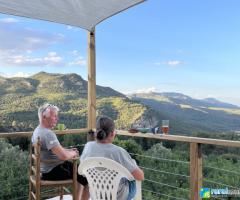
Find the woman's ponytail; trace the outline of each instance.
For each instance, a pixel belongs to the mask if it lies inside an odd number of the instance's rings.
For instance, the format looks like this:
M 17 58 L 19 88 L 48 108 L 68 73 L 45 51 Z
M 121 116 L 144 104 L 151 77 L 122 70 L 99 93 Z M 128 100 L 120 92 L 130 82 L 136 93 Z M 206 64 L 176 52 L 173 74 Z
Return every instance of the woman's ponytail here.
M 102 140 L 106 138 L 107 136 L 106 132 L 102 129 L 101 129 L 97 131 L 96 136 L 98 140 Z

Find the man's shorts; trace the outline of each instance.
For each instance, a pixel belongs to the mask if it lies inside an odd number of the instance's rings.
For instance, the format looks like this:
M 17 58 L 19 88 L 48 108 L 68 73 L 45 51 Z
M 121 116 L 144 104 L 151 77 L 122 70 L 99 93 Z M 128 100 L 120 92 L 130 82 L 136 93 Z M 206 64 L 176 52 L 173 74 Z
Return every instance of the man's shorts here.
M 50 172 L 46 173 L 42 173 L 42 175 L 41 179 L 44 180 L 63 180 L 72 179 L 73 177 L 73 163 L 68 161 L 65 161 L 65 162 L 53 168 Z M 86 186 L 88 184 L 87 180 L 84 176 L 77 174 L 77 180 L 81 185 Z

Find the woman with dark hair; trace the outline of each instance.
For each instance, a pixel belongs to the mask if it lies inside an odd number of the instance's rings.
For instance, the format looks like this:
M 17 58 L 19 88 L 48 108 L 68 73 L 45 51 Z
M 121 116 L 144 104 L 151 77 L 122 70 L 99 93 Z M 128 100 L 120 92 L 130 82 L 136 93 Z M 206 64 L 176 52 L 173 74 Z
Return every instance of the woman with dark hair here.
M 96 125 L 96 134 L 95 132 L 96 141 L 92 141 L 87 143 L 84 148 L 83 152 L 80 158 L 81 162 L 85 159 L 89 157 L 103 157 L 111 159 L 119 163 L 129 170 L 135 179 L 140 181 L 144 179 L 144 174 L 142 170 L 138 167 L 135 161 L 131 157 L 126 150 L 120 147 L 113 144 L 112 143 L 114 139 L 116 134 L 115 127 L 113 120 L 105 116 L 98 118 Z M 125 200 L 129 199 L 132 194 L 132 190 L 135 190 L 126 178 L 121 179 L 118 191 L 118 200 Z

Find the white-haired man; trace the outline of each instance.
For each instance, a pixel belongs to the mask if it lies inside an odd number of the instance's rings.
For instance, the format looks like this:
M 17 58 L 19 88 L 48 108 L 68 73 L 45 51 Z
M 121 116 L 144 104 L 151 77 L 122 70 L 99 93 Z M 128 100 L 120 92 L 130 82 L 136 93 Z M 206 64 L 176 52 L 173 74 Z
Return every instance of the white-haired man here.
M 34 131 L 32 137 L 32 143 L 36 143 L 39 136 L 41 143 L 41 158 L 47 160 L 52 160 L 57 161 L 49 164 L 41 163 L 41 171 L 43 180 L 63 180 L 67 179 L 72 178 L 73 174 L 73 170 L 72 163 L 67 160 L 77 157 L 79 154 L 76 149 L 66 149 L 62 147 L 58 140 L 56 134 L 52 130 L 56 125 L 58 121 L 58 113 L 59 109 L 55 106 L 50 104 L 45 104 L 38 109 L 39 125 Z M 85 183 L 82 177 L 78 175 L 77 178 L 79 183 L 78 186 L 78 197 L 80 200 L 80 183 Z

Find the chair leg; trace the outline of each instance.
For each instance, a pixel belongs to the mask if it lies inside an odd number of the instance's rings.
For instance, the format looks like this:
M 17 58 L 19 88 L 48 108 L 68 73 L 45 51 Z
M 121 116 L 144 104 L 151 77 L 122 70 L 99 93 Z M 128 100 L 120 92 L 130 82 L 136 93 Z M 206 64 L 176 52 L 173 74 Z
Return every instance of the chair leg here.
M 73 186 L 72 191 L 72 198 L 73 200 L 77 200 L 77 186 L 76 182 L 73 182 L 73 184 L 72 188 Z
M 35 192 L 36 196 L 36 200 L 40 200 L 40 187 L 36 186 L 36 194 Z
M 77 183 L 77 172 L 78 174 L 77 169 L 77 160 L 74 160 L 73 163 L 73 185 L 72 194 L 73 200 L 77 200 L 77 186 L 78 188 Z
M 63 195 L 64 191 L 63 190 L 63 186 L 60 186 L 60 200 L 63 200 Z
M 30 180 L 29 182 L 29 200 L 32 200 L 32 193 L 31 195 L 32 189 L 32 184 Z

